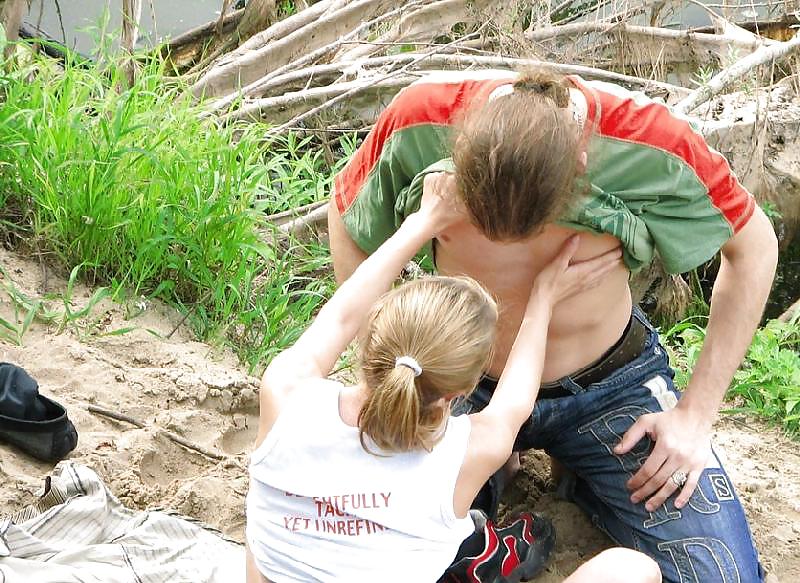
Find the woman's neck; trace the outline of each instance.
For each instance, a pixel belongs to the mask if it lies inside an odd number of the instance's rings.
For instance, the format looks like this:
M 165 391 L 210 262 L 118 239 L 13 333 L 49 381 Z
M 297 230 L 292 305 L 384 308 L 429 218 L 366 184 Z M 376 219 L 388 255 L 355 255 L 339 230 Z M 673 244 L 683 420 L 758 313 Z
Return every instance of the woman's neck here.
M 359 414 L 367 398 L 369 390 L 365 383 L 362 382 L 353 386 L 345 386 L 340 390 L 338 404 L 339 413 L 340 417 L 345 424 L 352 427 L 357 427 Z

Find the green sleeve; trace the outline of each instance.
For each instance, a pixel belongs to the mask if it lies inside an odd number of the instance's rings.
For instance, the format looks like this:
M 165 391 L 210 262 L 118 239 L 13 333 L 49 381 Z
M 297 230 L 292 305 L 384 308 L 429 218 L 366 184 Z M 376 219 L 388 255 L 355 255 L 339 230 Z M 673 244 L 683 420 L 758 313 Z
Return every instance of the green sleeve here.
M 395 131 L 384 145 L 377 161 L 355 199 L 342 216 L 345 227 L 356 244 L 367 253 L 372 253 L 399 228 L 405 218 L 419 207 L 420 188 L 411 189 L 412 182 L 428 166 L 448 155 L 448 151 L 451 130 L 449 126 L 421 124 Z

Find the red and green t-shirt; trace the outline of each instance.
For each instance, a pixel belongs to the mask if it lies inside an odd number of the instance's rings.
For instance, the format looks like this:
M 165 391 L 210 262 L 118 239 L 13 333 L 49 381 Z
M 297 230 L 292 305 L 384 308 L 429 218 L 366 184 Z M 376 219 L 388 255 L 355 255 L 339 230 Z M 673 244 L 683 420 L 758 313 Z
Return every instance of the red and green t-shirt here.
M 585 177 L 588 181 L 577 203 L 557 222 L 567 227 L 614 235 L 622 242 L 626 265 L 634 271 L 649 263 L 657 252 L 670 274 L 688 271 L 713 257 L 720 247 L 746 224 L 754 210 L 754 198 L 741 186 L 724 157 L 711 148 L 687 121 L 671 113 L 666 106 L 612 84 L 569 77 L 583 94 L 588 106 L 586 125 L 591 131 L 587 149 L 588 165 Z M 348 232 L 359 247 L 371 254 L 419 207 L 425 173 L 452 170 L 451 149 L 453 129 L 461 114 L 473 104 L 485 101 L 496 87 L 513 81 L 515 74 L 505 71 L 439 73 L 421 80 L 401 91 L 380 115 L 375 126 L 348 164 L 335 179 L 335 202 Z

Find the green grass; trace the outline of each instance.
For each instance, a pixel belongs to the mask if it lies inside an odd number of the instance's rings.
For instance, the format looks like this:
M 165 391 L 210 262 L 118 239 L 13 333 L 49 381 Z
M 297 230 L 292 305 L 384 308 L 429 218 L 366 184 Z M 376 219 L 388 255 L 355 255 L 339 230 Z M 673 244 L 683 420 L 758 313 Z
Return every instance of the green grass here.
M 763 327 L 757 330 L 743 363 L 735 375 L 727 394 L 727 400 L 733 405 L 726 412 L 745 412 L 755 414 L 781 425 L 793 436 L 800 435 L 800 317 L 787 323 L 771 320 Z M 673 365 L 676 370 L 675 384 L 681 388 L 685 387 L 696 362 L 705 339 L 705 329 L 701 324 L 705 318 L 692 318 L 679 323 L 664 333 L 663 337 Z
M 257 232 L 265 227 L 263 216 L 327 197 L 334 169 L 326 163 L 320 149 L 292 135 L 266 144 L 263 139 L 267 126 L 253 123 L 223 126 L 202 114 L 202 105 L 180 98 L 184 88 L 164 75 L 162 62 L 144 62 L 134 85 L 126 90 L 123 71 L 110 60 L 87 68 L 67 61 L 63 70 L 44 58 L 28 57 L 0 63 L 0 226 L 11 239 L 33 251 L 46 253 L 70 272 L 78 265 L 89 284 L 107 286 L 115 299 L 143 295 L 165 301 L 184 310 L 201 340 L 230 341 L 252 369 L 264 365 L 262 360 L 294 339 L 331 289 L 326 250 L 307 244 L 266 245 Z M 336 148 L 353 149 L 346 139 Z

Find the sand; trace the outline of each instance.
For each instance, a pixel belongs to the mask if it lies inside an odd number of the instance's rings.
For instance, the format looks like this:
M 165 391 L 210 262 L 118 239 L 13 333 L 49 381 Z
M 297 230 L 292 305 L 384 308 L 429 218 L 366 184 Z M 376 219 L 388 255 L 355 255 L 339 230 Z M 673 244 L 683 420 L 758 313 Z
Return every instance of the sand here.
M 170 508 L 203 521 L 238 540 L 243 540 L 247 455 L 256 434 L 258 413 L 257 381 L 248 375 L 231 354 L 194 341 L 184 325 L 166 338 L 181 320 L 178 312 L 152 302 L 143 310 L 133 300 L 127 307 L 103 301 L 86 320 L 59 333 L 56 326 L 34 323 L 19 348 L 0 341 L 0 359 L 23 366 L 39 383 L 42 392 L 64 404 L 79 433 L 79 445 L 70 458 L 94 468 L 124 504 L 135 509 Z M 716 427 L 716 443 L 745 506 L 770 583 L 800 581 L 800 456 L 797 444 L 758 420 L 723 417 Z M 559 536 L 553 563 L 537 581 L 554 583 L 611 542 L 572 505 L 556 499 L 549 486 L 549 469 L 544 455 L 531 452 L 504 499 L 506 514 L 530 508 L 553 519 Z M 0 516 L 33 501 L 52 464 L 38 463 L 10 446 L 0 444 Z M 0 250 L 0 263 L 17 288 L 32 297 L 65 289 L 64 277 L 5 250 Z M 160 429 L 168 430 L 224 457 L 220 461 L 171 442 Z M 88 412 L 90 404 L 129 416 L 148 425 L 143 428 Z M 14 309 L 6 294 L 0 294 L 0 318 L 14 319 Z M 76 307 L 86 302 L 92 290 L 78 286 L 74 300 Z M 133 326 L 135 330 L 119 335 L 110 335 L 112 331 Z

